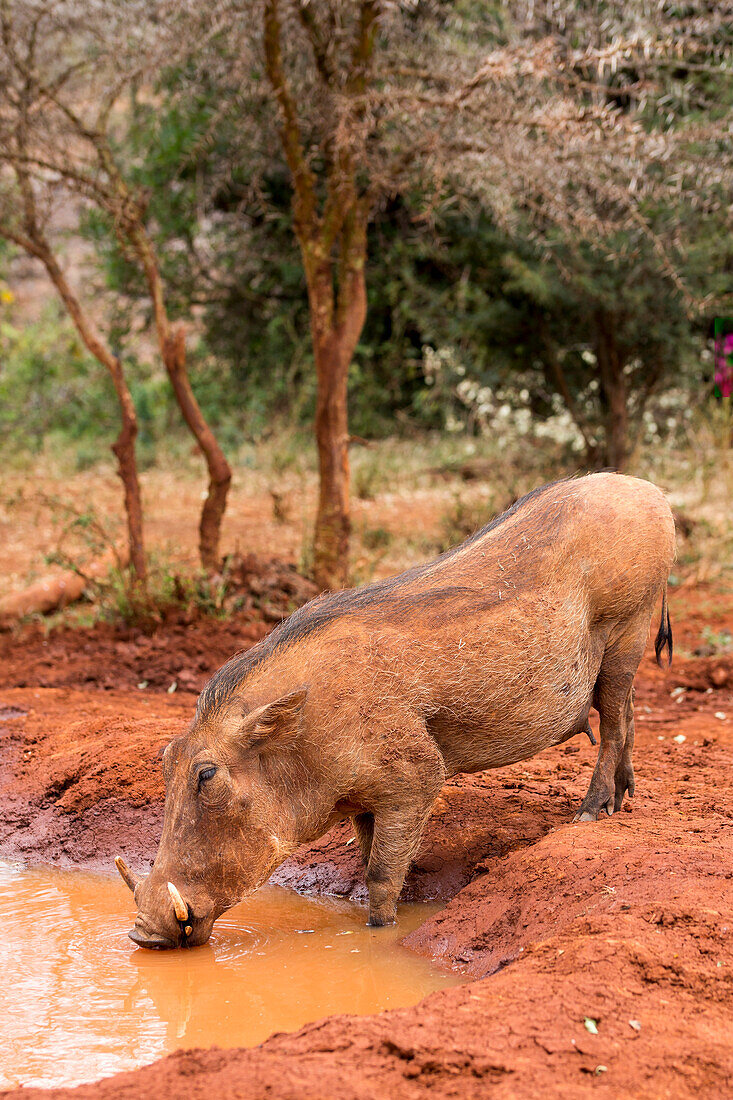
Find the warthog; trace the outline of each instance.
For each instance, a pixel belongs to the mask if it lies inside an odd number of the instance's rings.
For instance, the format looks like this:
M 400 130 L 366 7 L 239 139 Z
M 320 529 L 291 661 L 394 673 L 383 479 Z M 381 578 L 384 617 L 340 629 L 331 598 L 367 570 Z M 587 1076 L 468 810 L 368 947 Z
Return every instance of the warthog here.
M 300 845 L 317 839 L 344 817 L 351 817 L 366 868 L 371 926 L 394 923 L 398 897 L 435 797 L 449 776 L 510 765 L 586 730 L 591 706 L 600 714 L 600 749 L 590 785 L 575 820 L 590 821 L 619 810 L 626 792 L 633 795 L 633 681 L 645 647 L 655 600 L 663 598 L 656 653 L 673 650 L 665 587 L 674 554 L 674 522 L 660 490 L 641 480 L 608 472 L 537 488 L 457 548 L 426 565 L 358 589 L 322 596 L 305 605 L 253 648 L 232 658 L 202 690 L 190 730 L 167 746 L 162 758 L 167 794 L 162 837 L 150 876 L 139 880 L 119 858 L 118 866 L 140 910 L 130 935 L 139 946 L 162 947 L 204 944 L 217 917 L 260 885 Z

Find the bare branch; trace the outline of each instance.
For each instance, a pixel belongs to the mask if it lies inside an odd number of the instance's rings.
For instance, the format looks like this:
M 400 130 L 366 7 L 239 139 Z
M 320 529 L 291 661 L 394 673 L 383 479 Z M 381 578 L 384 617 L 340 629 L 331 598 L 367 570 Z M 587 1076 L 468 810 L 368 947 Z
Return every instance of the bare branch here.
M 303 148 L 294 100 L 285 75 L 282 56 L 281 25 L 278 0 L 264 0 L 264 45 L 268 76 L 281 112 L 281 137 L 285 154 L 293 179 L 297 202 L 295 213 L 301 233 L 312 236 L 317 224 L 315 188 L 315 178 L 308 164 Z
M 309 39 L 317 69 L 325 85 L 330 87 L 336 84 L 337 75 L 331 52 L 332 38 L 323 32 L 318 22 L 313 5 L 309 0 L 296 0 L 296 7 L 297 13 Z

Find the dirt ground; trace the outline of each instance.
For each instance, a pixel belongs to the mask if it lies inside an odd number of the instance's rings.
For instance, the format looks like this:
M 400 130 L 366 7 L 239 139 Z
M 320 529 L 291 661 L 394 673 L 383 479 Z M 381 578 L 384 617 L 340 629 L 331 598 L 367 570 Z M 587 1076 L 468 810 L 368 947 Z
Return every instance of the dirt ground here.
M 522 765 L 450 781 L 438 801 L 405 891 L 405 899 L 443 899 L 447 907 L 406 939 L 407 947 L 466 974 L 467 984 L 434 995 L 414 1007 L 367 1018 L 332 1017 L 249 1050 L 180 1052 L 144 1069 L 73 1090 L 74 1098 L 139 1097 L 340 1097 L 497 1096 L 722 1097 L 733 1092 L 733 780 L 733 654 L 693 656 L 706 626 L 716 633 L 733 628 L 733 598 L 707 586 L 672 593 L 671 604 L 678 656 L 671 671 L 659 671 L 648 653 L 637 680 L 637 797 L 612 819 L 582 826 L 569 823 L 590 778 L 596 751 L 583 735 Z M 47 635 L 35 626 L 0 636 L 0 849 L 2 856 L 102 869 L 120 847 L 138 870 L 153 857 L 161 823 L 162 789 L 158 752 L 190 722 L 197 690 L 232 651 L 252 644 L 267 628 L 245 617 L 224 622 L 169 623 L 151 635 L 109 626 Z M 363 876 L 346 824 L 295 856 L 276 873 L 276 881 L 303 891 L 365 898 Z M 72 1090 L 42 1091 L 39 1099 L 72 1095 Z

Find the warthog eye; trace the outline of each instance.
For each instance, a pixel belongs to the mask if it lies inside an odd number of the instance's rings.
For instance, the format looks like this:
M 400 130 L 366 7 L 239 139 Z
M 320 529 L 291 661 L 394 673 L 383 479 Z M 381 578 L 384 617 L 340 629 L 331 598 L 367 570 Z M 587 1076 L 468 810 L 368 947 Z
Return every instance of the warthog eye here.
M 200 790 L 204 783 L 211 779 L 213 777 L 217 770 L 215 766 L 210 766 L 202 769 L 198 774 L 198 787 Z

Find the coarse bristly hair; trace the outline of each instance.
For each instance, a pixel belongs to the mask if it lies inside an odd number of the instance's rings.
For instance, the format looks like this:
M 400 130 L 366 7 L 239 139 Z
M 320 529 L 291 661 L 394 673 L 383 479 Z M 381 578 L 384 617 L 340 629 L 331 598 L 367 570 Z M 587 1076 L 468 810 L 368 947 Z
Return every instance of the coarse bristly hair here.
M 399 593 L 402 586 L 427 574 L 438 565 L 486 536 L 542 494 L 573 479 L 565 478 L 536 488 L 517 500 L 508 508 L 457 546 L 451 548 L 435 559 L 390 578 L 356 588 L 318 596 L 297 610 L 254 647 L 231 658 L 211 679 L 202 691 L 197 704 L 197 717 L 204 720 L 220 708 L 253 670 L 280 650 L 321 629 L 338 618 L 360 610 L 390 608 L 416 601 L 442 601 L 466 591 L 454 586 L 412 596 Z
M 671 643 L 666 595 L 675 549 L 674 518 L 661 490 L 647 482 L 615 473 L 598 473 L 538 489 L 436 562 L 363 588 L 322 597 L 301 609 L 255 648 L 229 662 L 203 691 L 195 721 L 164 760 L 167 787 L 164 831 L 153 875 L 139 888 L 141 920 L 157 919 L 154 898 L 163 899 L 163 928 L 177 938 L 182 930 L 171 923 L 169 879 L 193 908 L 192 931 L 203 940 L 210 927 L 196 932 L 199 908 L 214 914 L 256 887 L 297 846 L 323 836 L 339 817 L 351 817 L 367 870 L 370 922 L 378 926 L 395 921 L 397 901 L 435 799 L 450 776 L 510 766 L 588 730 L 591 709 L 598 711 L 601 749 L 576 820 L 593 821 L 619 811 L 626 793 L 633 794 L 634 678 L 648 642 L 651 619 L 659 597 L 664 602 L 657 650 Z

